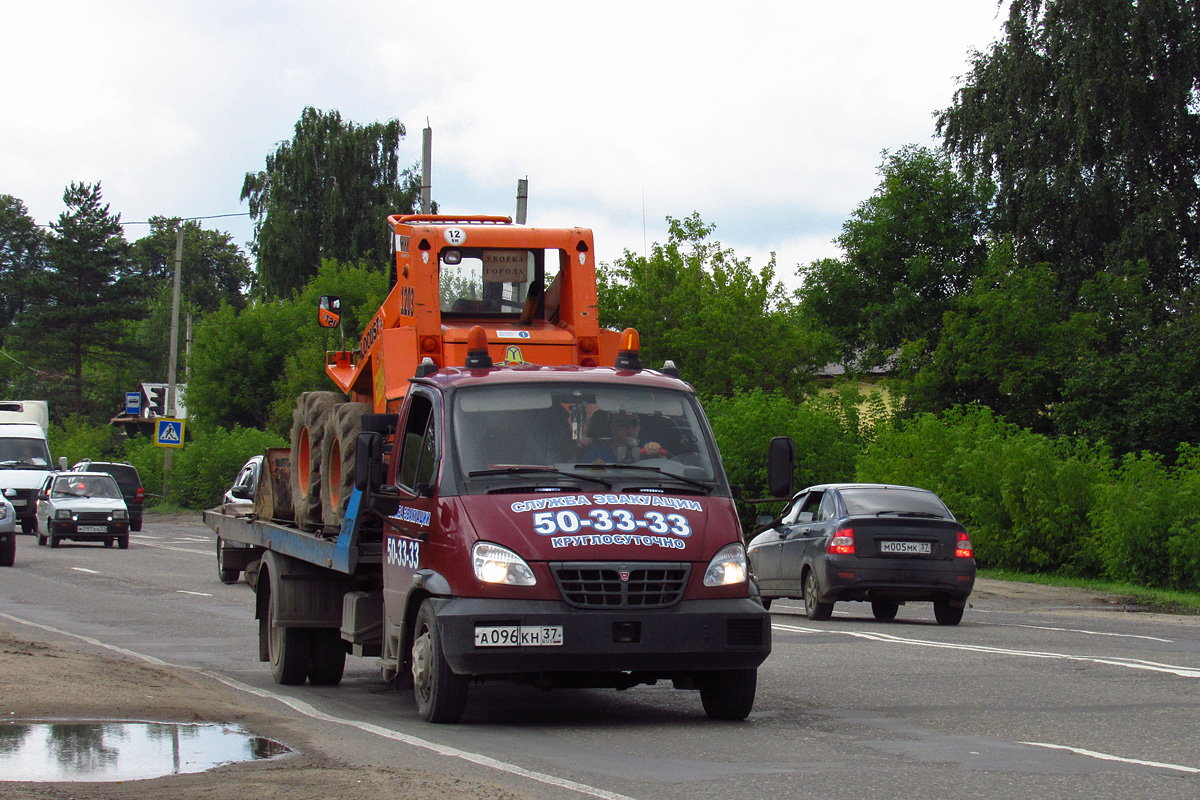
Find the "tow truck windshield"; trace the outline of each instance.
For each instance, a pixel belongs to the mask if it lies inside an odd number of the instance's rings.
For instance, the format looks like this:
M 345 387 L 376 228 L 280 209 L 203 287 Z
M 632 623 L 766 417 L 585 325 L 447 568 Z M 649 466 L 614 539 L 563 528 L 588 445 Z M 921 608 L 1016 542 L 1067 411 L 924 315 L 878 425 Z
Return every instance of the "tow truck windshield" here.
M 716 454 L 693 397 L 687 393 L 639 386 L 621 387 L 555 383 L 462 388 L 455 396 L 452 413 L 455 447 L 460 473 L 472 479 L 500 479 L 518 474 L 527 480 L 541 472 L 548 478 L 672 484 L 708 491 L 716 487 Z

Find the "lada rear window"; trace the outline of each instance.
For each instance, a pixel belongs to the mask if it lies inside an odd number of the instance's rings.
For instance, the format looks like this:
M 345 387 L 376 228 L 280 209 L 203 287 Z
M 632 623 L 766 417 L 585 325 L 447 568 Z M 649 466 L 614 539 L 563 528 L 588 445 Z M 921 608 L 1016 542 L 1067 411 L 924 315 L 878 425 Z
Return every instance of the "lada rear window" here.
M 850 516 L 871 516 L 893 514 L 916 514 L 952 519 L 952 514 L 936 495 L 929 492 L 900 488 L 854 488 L 841 490 L 841 495 Z
M 509 386 L 467 387 L 456 393 L 453 414 L 456 450 L 463 475 L 508 466 L 544 466 L 567 470 L 576 464 L 639 464 L 698 481 L 715 480 L 715 453 L 693 398 L 685 393 L 639 386 L 598 386 L 594 384 L 526 384 Z

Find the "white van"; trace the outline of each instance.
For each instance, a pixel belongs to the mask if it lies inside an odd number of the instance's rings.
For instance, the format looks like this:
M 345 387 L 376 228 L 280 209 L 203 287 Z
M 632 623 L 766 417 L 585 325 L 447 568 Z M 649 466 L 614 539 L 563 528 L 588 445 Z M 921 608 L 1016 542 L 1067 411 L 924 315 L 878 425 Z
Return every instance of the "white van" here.
M 38 491 L 53 468 L 47 438 L 49 424 L 47 403 L 43 401 L 0 401 L 0 490 L 14 507 L 23 533 L 37 532 L 36 501 Z

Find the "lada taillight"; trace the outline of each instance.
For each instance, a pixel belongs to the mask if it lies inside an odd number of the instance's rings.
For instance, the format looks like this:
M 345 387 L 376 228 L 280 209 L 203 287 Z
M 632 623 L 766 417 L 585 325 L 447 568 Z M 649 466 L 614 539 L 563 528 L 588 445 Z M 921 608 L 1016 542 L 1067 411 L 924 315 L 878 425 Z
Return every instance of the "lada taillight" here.
M 135 496 L 135 500 L 138 502 L 143 502 L 144 496 L 144 491 L 143 487 L 139 486 L 136 491 Z
M 854 533 L 852 528 L 846 527 L 838 530 L 830 541 L 826 551 L 831 554 L 852 555 L 855 553 Z
M 955 558 L 973 558 L 973 546 L 968 534 L 964 531 L 958 531 L 955 553 Z

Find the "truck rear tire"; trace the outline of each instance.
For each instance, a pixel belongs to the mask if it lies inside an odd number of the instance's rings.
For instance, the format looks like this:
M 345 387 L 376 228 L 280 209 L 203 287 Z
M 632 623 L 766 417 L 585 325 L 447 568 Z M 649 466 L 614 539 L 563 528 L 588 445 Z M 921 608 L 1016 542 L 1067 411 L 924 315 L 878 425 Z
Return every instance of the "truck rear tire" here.
M 329 686 L 337 686 L 343 677 L 346 655 L 345 644 L 338 629 L 325 628 L 312 630 L 312 658 L 307 677 L 312 685 Z
M 340 526 L 345 514 L 346 504 L 355 483 L 355 447 L 358 434 L 362 431 L 362 416 L 373 411 L 372 407 L 365 403 L 342 403 L 331 409 L 327 416 L 322 447 L 321 470 L 321 497 L 323 522 L 325 526 Z
M 293 508 L 297 525 L 304 531 L 315 531 L 322 525 L 321 500 L 321 466 L 326 418 L 332 409 L 344 401 L 342 394 L 326 391 L 302 393 L 293 414 L 293 424 L 290 437 Z
M 757 669 L 732 669 L 700 672 L 695 675 L 704 709 L 709 718 L 723 720 L 744 720 L 752 710 L 756 692 L 757 680 Z
M 427 599 L 420 607 L 414 629 L 411 657 L 415 699 L 418 712 L 422 718 L 431 723 L 455 723 L 460 720 L 465 709 L 469 684 L 469 676 L 459 675 L 452 671 L 444 655 L 433 602 Z
M 273 677 L 277 684 L 286 685 L 302 685 L 308 677 L 313 658 L 312 629 L 295 627 L 276 627 L 275 604 L 273 594 L 268 600 L 267 618 L 262 622 L 267 626 L 268 653 Z

